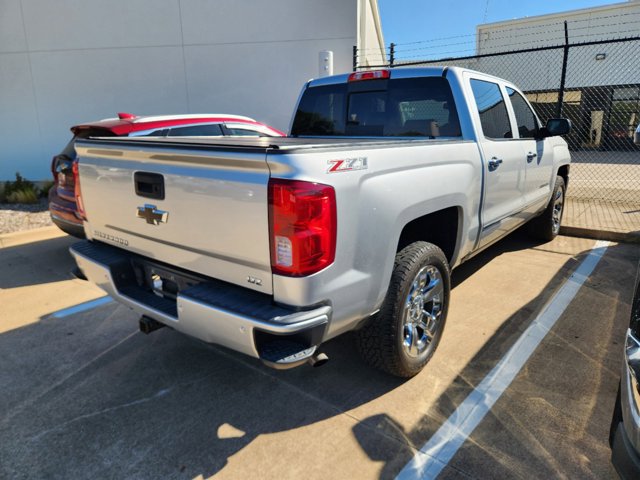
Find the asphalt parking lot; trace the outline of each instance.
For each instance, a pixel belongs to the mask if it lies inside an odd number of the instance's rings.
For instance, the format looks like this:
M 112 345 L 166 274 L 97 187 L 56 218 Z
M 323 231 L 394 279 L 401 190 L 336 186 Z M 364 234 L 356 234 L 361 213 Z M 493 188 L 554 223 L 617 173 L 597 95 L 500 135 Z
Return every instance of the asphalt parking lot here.
M 606 248 L 592 240 L 560 237 L 548 244 L 535 244 L 519 231 L 454 271 L 451 307 L 443 341 L 425 372 L 406 382 L 372 370 L 359 359 L 348 334 L 325 345 L 330 361 L 318 370 L 306 366 L 288 371 L 274 371 L 247 357 L 190 339 L 166 328 L 147 336 L 137 331 L 137 315 L 108 300 L 85 304 L 104 295 L 99 289 L 67 275 L 74 265 L 66 250 L 75 241 L 52 228 L 0 240 L 0 478 L 267 478 L 395 478 L 412 459 L 429 455 L 417 454 L 455 414 L 456 408 L 465 402 L 562 288 L 576 279 L 580 263 L 598 248 L 602 256 L 538 346 L 450 459 L 443 463 L 439 479 L 478 478 L 615 478 L 609 462 L 608 431 L 616 392 L 624 333 L 628 322 L 635 270 L 640 254 L 638 245 L 609 244 Z

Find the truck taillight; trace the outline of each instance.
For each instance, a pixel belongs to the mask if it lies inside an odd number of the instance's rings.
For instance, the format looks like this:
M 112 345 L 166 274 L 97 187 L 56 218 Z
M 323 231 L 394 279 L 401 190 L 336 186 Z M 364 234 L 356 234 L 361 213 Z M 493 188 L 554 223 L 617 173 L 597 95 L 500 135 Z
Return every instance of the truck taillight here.
M 337 225 L 335 192 L 332 186 L 303 181 L 276 179 L 270 179 L 268 188 L 269 198 L 269 218 L 272 272 L 276 274 L 296 277 L 309 275 L 317 272 L 330 265 L 335 259 Z
M 78 214 L 83 220 L 87 219 L 82 199 L 80 182 L 78 164 L 77 159 L 73 164 L 72 168 L 74 180 L 74 194 L 76 202 L 76 206 Z

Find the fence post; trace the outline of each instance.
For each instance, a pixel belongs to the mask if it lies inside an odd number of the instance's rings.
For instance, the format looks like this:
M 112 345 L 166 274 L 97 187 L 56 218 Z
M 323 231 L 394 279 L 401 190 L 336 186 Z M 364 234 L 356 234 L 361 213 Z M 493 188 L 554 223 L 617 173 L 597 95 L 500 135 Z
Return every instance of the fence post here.
M 389 63 L 389 67 L 392 68 L 393 68 L 395 59 L 395 43 L 390 43 L 390 48 Z
M 556 115 L 558 118 L 562 117 L 563 110 L 564 96 L 568 58 L 569 50 L 568 24 L 566 20 L 564 22 L 565 44 L 563 54 L 563 61 L 559 94 Z
M 355 72 L 357 69 L 358 63 L 357 61 L 358 49 L 356 45 L 353 46 L 352 55 L 352 59 L 353 71 Z

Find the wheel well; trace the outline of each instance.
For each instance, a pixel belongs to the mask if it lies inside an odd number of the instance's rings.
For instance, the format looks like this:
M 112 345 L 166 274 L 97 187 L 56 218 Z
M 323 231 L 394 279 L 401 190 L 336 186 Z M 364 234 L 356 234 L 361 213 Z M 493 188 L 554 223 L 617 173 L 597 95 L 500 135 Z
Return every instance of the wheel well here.
M 397 251 L 401 250 L 411 243 L 418 241 L 424 241 L 432 243 L 438 246 L 444 253 L 448 261 L 451 263 L 455 249 L 458 236 L 459 220 L 459 212 L 457 207 L 451 207 L 422 216 L 409 222 L 402 230 L 398 244 Z
M 565 183 L 565 187 L 568 186 L 569 178 L 569 170 L 570 166 L 568 165 L 563 165 L 559 167 L 557 175 L 561 176 L 563 179 Z

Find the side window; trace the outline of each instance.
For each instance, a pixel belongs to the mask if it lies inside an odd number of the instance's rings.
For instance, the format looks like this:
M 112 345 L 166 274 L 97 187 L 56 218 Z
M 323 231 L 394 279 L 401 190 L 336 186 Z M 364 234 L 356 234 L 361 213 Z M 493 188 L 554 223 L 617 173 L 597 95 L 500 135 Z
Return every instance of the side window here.
M 220 125 L 216 124 L 202 124 L 204 125 L 199 125 L 183 127 L 175 127 L 170 129 L 168 136 L 222 136 L 223 134 Z
M 498 85 L 494 83 L 480 80 L 472 79 L 471 86 L 481 122 L 482 129 L 485 137 L 492 139 L 498 139 L 513 138 L 510 122 L 505 102 Z
M 535 115 L 525 100 L 518 92 L 511 88 L 507 87 L 506 89 L 511 101 L 512 106 L 515 114 L 518 130 L 520 138 L 534 138 L 538 130 L 538 123 Z
M 135 133 L 129 136 L 166 136 L 166 135 L 169 131 L 169 129 L 161 129 L 159 130 L 155 130 L 149 133 L 142 135 L 136 135 Z
M 242 128 L 234 127 L 228 127 L 227 125 L 226 129 L 229 135 L 234 136 L 247 136 L 254 137 L 267 136 L 257 131 Z

